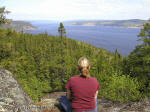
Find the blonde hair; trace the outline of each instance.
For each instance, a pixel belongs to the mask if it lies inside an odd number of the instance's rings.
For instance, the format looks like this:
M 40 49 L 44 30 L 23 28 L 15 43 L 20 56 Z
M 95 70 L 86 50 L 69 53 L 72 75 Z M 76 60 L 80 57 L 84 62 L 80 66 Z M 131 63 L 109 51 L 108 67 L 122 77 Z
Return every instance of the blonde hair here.
M 85 57 L 81 57 L 78 61 L 78 66 L 80 73 L 86 77 L 87 78 L 91 77 L 90 76 L 88 72 L 89 72 L 90 68 L 90 61 L 86 58 Z

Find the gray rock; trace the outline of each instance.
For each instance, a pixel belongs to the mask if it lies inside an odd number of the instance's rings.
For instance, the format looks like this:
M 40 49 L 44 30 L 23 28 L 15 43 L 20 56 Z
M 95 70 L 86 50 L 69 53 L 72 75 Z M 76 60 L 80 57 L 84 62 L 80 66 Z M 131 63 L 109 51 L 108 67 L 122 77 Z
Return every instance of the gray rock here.
M 7 112 L 37 112 L 40 110 L 35 108 L 34 109 L 35 104 L 33 102 L 29 97 L 24 91 L 14 76 L 8 71 L 1 68 L 0 69 L 0 112 L 2 111 Z
M 110 100 L 104 98 L 100 98 L 99 100 L 98 98 L 98 112 L 150 112 L 150 98 L 142 99 L 140 101 L 127 103 L 114 102 Z M 51 105 L 51 108 L 55 108 L 57 111 L 55 112 L 62 112 L 62 108 L 59 106 L 58 105 L 59 105 L 58 98 L 59 100 L 60 96 L 65 95 L 67 94 L 63 92 L 53 92 L 55 93 L 48 94 L 44 97 L 42 97 L 44 98 L 40 100 L 42 101 L 38 103 L 41 105 Z M 54 97 L 55 96 L 57 97 Z M 57 105 L 57 108 L 56 106 Z
M 144 111 L 146 112 L 150 112 L 150 106 L 148 106 L 144 108 Z

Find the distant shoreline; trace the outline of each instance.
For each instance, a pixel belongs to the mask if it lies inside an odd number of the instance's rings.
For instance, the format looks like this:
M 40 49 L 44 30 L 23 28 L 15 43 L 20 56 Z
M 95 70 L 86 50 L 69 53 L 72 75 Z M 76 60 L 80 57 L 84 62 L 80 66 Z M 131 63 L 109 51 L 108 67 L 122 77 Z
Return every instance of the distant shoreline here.
M 114 27 L 118 27 L 122 28 L 120 27 L 125 28 L 142 28 L 143 24 L 147 22 L 146 20 L 132 19 L 130 20 L 91 20 L 83 21 L 85 20 L 77 21 L 66 21 L 65 24 L 69 26 L 107 26 Z
M 67 24 L 67 26 L 90 26 L 88 27 L 92 26 L 90 27 L 97 26 L 108 27 L 121 28 L 126 28 L 137 29 L 141 29 L 143 27 L 141 26 L 137 27 L 133 26 L 129 27 L 130 26 L 125 27 L 127 26 L 113 26 L 109 25 L 111 26 L 99 25 L 84 25 L 86 24 L 82 25 L 71 24 Z
M 39 28 L 32 26 L 26 26 L 28 27 L 23 27 L 24 31 L 30 31 L 39 30 Z
M 10 28 L 19 32 L 24 31 L 31 31 L 40 29 L 38 28 L 33 25 L 32 24 L 32 23 L 24 21 L 13 21 L 9 24 L 3 24 L 3 26 L 1 26 L 5 29 Z

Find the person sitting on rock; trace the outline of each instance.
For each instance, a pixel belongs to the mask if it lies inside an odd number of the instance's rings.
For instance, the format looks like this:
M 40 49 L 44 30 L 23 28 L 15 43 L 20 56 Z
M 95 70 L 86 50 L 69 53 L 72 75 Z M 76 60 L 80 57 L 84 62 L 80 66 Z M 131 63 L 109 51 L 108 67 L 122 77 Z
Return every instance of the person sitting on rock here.
M 70 101 L 71 99 L 72 107 L 72 112 L 97 112 L 97 99 L 98 91 L 100 88 L 100 86 L 96 78 L 95 77 L 91 77 L 89 73 L 90 67 L 90 62 L 87 58 L 83 57 L 81 57 L 78 61 L 78 70 L 80 71 L 80 75 L 71 77 L 66 85 L 67 91 L 67 97 Z

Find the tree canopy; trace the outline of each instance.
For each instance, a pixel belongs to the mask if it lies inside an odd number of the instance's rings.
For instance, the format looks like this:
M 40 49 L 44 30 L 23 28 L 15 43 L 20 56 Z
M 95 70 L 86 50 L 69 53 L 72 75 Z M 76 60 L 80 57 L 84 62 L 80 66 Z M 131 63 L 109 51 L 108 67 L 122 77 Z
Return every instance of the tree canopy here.
M 126 60 L 124 60 L 124 71 L 125 69 L 124 73 L 128 73 L 129 74 L 133 77 L 134 77 L 138 78 L 138 82 L 139 81 L 144 85 L 142 86 L 141 87 L 141 91 L 149 95 L 148 96 L 150 95 L 150 22 L 148 22 L 144 24 L 142 29 L 141 30 L 140 34 L 138 36 L 140 42 L 141 40 L 142 44 L 136 46 L 135 50 L 132 51 L 132 52 Z

